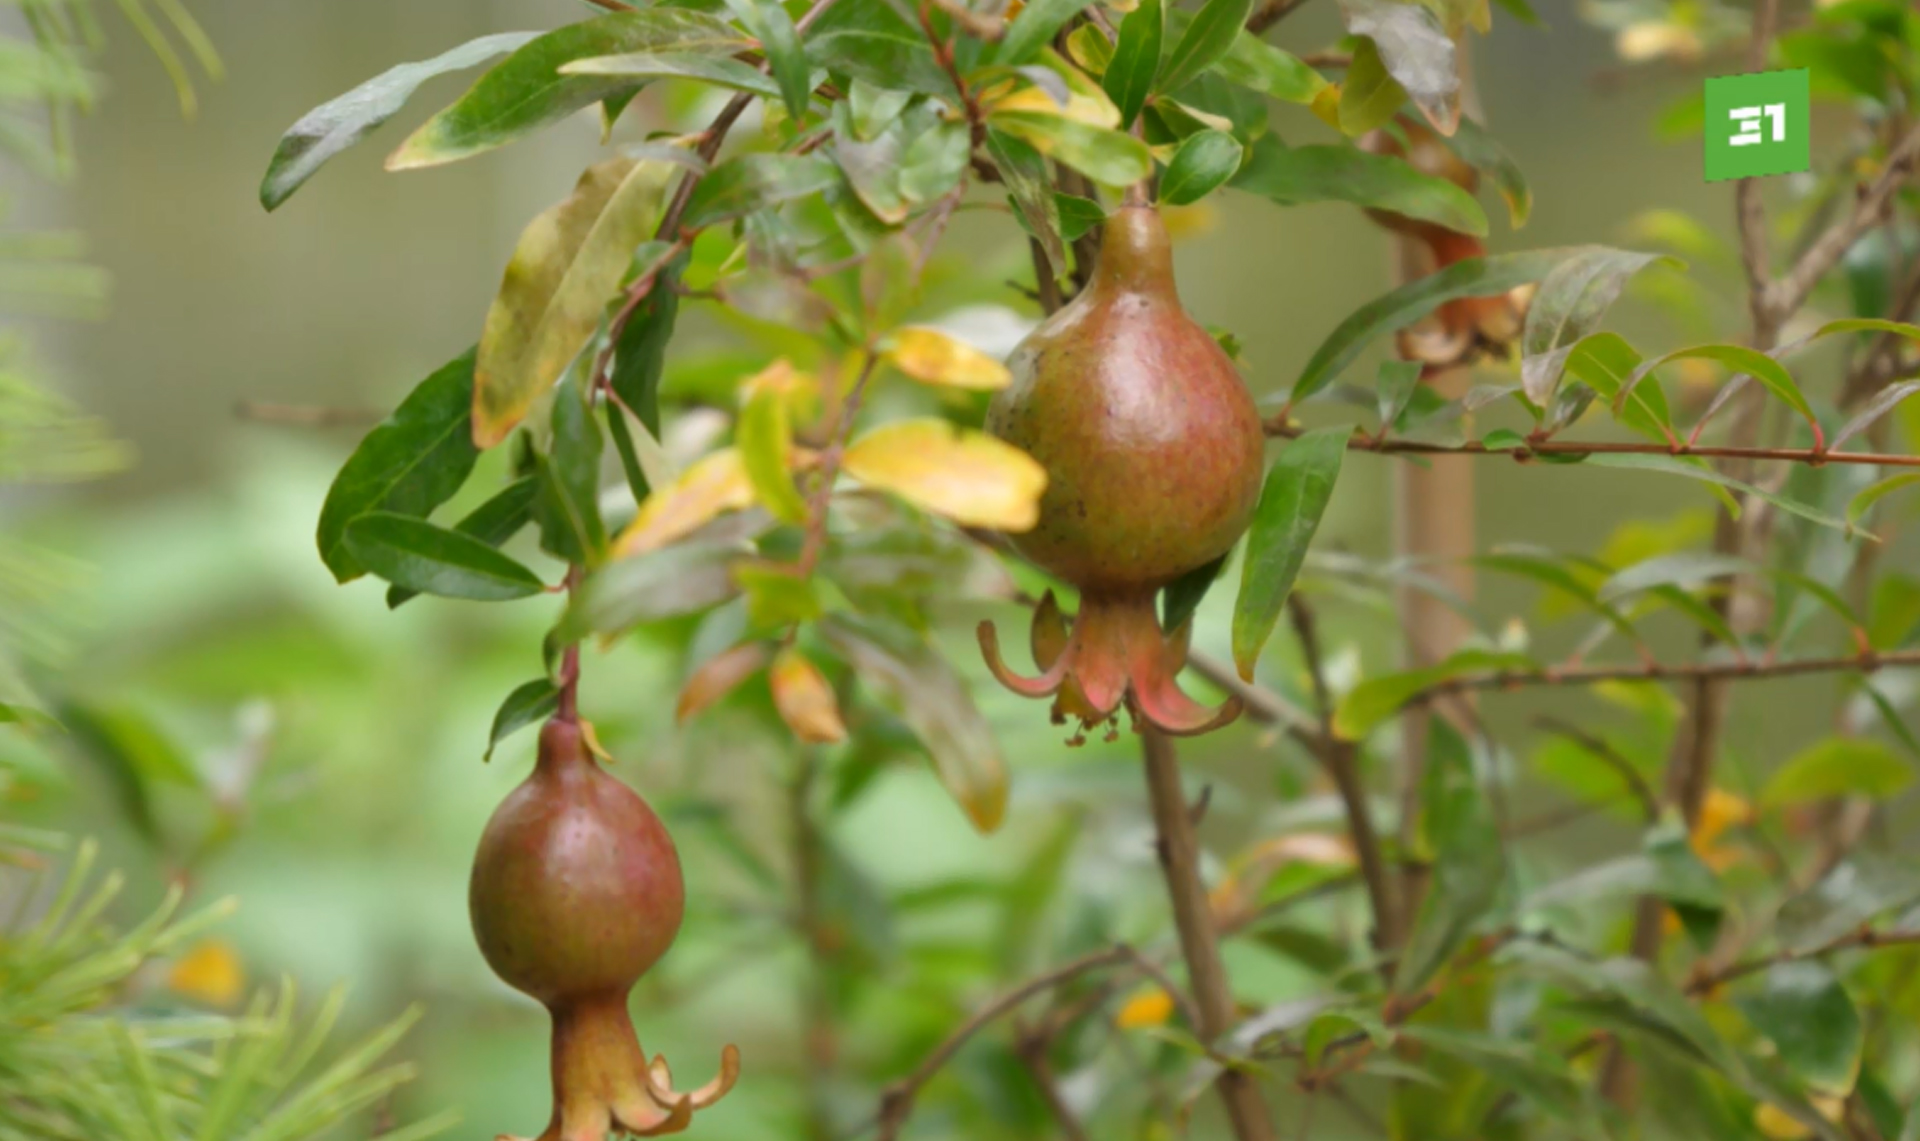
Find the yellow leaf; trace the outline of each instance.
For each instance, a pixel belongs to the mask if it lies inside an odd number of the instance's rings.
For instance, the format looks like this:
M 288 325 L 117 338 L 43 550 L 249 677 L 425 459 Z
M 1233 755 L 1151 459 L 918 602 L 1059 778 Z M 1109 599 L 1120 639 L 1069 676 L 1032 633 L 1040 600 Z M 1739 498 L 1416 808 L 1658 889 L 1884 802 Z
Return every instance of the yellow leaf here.
M 736 430 L 736 442 L 753 489 L 761 502 L 776 519 L 797 525 L 807 520 L 808 506 L 796 487 L 790 470 L 793 452 L 790 401 L 811 379 L 797 372 L 782 358 L 741 385 L 742 412 Z
M 768 650 L 761 643 L 749 642 L 731 648 L 716 655 L 700 665 L 684 685 L 679 696 L 675 715 L 676 723 L 683 723 L 720 700 L 767 664 Z
M 847 734 L 834 693 L 821 672 L 802 654 L 790 647 L 782 652 L 774 662 L 770 672 L 770 684 L 775 704 L 783 720 L 801 741 L 814 744 L 831 744 L 845 740 Z
M 884 425 L 851 444 L 843 459 L 844 470 L 870 487 L 889 491 L 923 509 L 967 525 L 1018 533 L 1031 529 L 1037 521 L 1040 497 L 1047 483 L 1045 470 L 1026 453 L 981 432 L 958 429 L 941 419 L 913 419 Z
M 1310 110 L 1313 114 L 1335 130 L 1340 130 L 1338 109 L 1342 96 L 1342 85 L 1331 83 L 1317 91 L 1310 105 Z
M 1762 1103 L 1755 1108 L 1753 1120 L 1757 1129 L 1771 1141 L 1800 1141 L 1813 1135 L 1813 1128 L 1771 1103 Z M 1842 1120 L 1845 1110 L 1845 1098 L 1817 1093 L 1811 1093 L 1808 1100 L 1813 1109 L 1828 1121 L 1837 1124 Z
M 752 504 L 755 495 L 739 450 L 729 447 L 702 458 L 672 483 L 651 493 L 616 542 L 614 552 L 616 558 L 637 555 L 663 547 L 693 532 L 725 511 L 742 509 Z
M 245 972 L 239 956 L 229 944 L 214 938 L 200 942 L 174 963 L 167 977 L 167 985 L 174 992 L 215 1007 L 230 1007 L 240 997 L 245 985 Z
M 1205 200 L 1183 206 L 1163 206 L 1159 211 L 1171 239 L 1176 242 L 1202 235 L 1216 228 L 1219 218 L 1218 210 L 1212 202 Z
M 1065 118 L 1101 129 L 1116 129 L 1120 124 L 1118 109 L 1100 86 L 1072 64 L 1047 48 L 1036 65 L 1052 70 L 1067 90 L 1064 104 L 1050 91 L 1037 85 L 1023 86 L 983 103 L 992 111 L 1026 111 Z
M 588 167 L 570 197 L 536 217 L 522 234 L 487 317 L 479 345 L 475 380 L 473 434 L 476 445 L 489 448 L 505 439 L 586 345 L 598 324 L 609 296 L 616 290 L 637 246 L 652 235 L 671 164 L 620 158 Z
M 1752 806 L 1746 799 L 1715 786 L 1709 790 L 1691 837 L 1692 847 L 1701 860 L 1715 871 L 1723 871 L 1740 861 L 1742 853 L 1739 848 L 1719 843 L 1729 829 L 1749 823 L 1755 814 Z
M 1155 987 L 1136 993 L 1122 1006 L 1115 1016 L 1115 1026 L 1124 1029 L 1133 1029 L 1165 1025 L 1170 1020 L 1174 1007 L 1172 997 L 1163 989 Z
M 1001 363 L 985 353 L 936 329 L 921 327 L 906 327 L 898 330 L 887 339 L 882 348 L 883 359 L 904 374 L 921 382 L 975 390 L 997 390 L 1011 383 L 1011 375 Z
M 1622 59 L 1631 62 L 1641 62 L 1666 57 L 1688 60 L 1699 58 L 1704 47 L 1695 29 L 1663 20 L 1646 20 L 1630 24 L 1616 34 L 1616 51 Z

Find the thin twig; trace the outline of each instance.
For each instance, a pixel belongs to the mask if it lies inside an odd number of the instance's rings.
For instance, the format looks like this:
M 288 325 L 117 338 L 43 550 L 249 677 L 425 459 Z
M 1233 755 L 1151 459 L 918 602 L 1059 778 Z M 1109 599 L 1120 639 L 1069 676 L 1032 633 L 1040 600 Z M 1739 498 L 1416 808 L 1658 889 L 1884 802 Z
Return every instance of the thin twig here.
M 1246 21 L 1246 29 L 1257 37 L 1304 5 L 1305 0 L 1265 0 L 1252 13 Z
M 1157 833 L 1157 853 L 1165 879 L 1199 1017 L 1196 1033 L 1203 1043 L 1214 1043 L 1231 1029 L 1234 1019 L 1234 1003 L 1219 949 L 1218 933 L 1200 874 L 1200 851 L 1183 789 L 1178 759 L 1172 739 L 1148 723 L 1140 727 L 1151 809 Z M 1254 1080 L 1241 1070 L 1226 1066 L 1215 1081 L 1238 1141 L 1273 1141 L 1274 1133 L 1268 1109 Z
M 1785 949 L 1771 954 L 1752 957 L 1719 969 L 1698 974 L 1687 982 L 1686 990 L 1689 995 L 1705 995 L 1728 983 L 1775 966 L 1821 958 L 1848 950 L 1920 944 L 1920 931 L 1901 931 L 1881 932 L 1868 927 L 1862 927 L 1818 946 L 1802 950 Z
M 1920 650 L 1894 650 L 1859 655 L 1789 659 L 1762 659 L 1574 667 L 1546 667 L 1536 670 L 1495 670 L 1447 679 L 1418 690 L 1409 699 L 1409 704 L 1429 702 L 1446 695 L 1463 692 L 1550 686 L 1583 686 L 1612 681 L 1687 681 L 1761 679 L 1834 672 L 1874 673 L 1882 669 L 1920 667 Z
M 1084 956 L 1027 981 L 984 1005 L 950 1034 L 905 1077 L 889 1086 L 882 1094 L 880 1108 L 876 1117 L 879 1141 L 893 1141 L 911 1114 L 915 1100 L 922 1089 L 968 1041 L 988 1025 L 1037 995 L 1067 984 L 1088 973 L 1129 961 L 1130 954 L 1127 948 L 1116 947 Z
M 1870 452 L 1823 451 L 1816 449 L 1726 445 L 1663 444 L 1652 442 L 1538 440 L 1507 446 L 1488 446 L 1475 440 L 1453 445 L 1393 437 L 1379 438 L 1357 432 L 1348 442 L 1348 450 L 1390 455 L 1456 455 L 1506 457 L 1523 463 L 1536 456 L 1572 458 L 1594 455 L 1647 455 L 1792 462 L 1818 466 L 1826 464 L 1851 464 L 1885 467 L 1920 467 L 1920 455 Z M 1268 436 L 1290 438 L 1300 434 L 1298 426 L 1276 420 L 1266 422 Z
M 234 417 L 249 422 L 310 428 L 363 427 L 383 420 L 388 413 L 377 409 L 299 405 L 242 400 L 234 405 Z

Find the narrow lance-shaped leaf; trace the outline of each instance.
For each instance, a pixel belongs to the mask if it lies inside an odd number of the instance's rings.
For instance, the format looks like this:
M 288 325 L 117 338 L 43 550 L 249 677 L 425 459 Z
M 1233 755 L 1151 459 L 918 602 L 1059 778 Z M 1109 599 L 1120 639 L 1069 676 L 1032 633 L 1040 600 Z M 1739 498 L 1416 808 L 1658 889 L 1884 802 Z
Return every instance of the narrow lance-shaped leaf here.
M 560 69 L 563 76 L 627 80 L 636 84 L 661 79 L 686 79 L 753 94 L 770 100 L 781 98 L 780 88 L 774 80 L 753 66 L 732 58 L 689 52 L 637 52 L 617 55 L 600 56 L 569 62 Z
M 1556 265 L 1544 278 L 1529 305 L 1522 336 L 1522 385 L 1530 401 L 1544 409 L 1550 402 L 1574 344 L 1595 330 L 1631 276 L 1656 261 L 1665 260 L 1658 255 L 1590 246 Z
M 1355 741 L 1363 739 L 1391 717 L 1416 696 L 1432 687 L 1454 679 L 1485 673 L 1513 672 L 1524 673 L 1537 670 L 1537 664 L 1523 655 L 1469 649 L 1460 651 L 1432 667 L 1371 678 L 1354 687 L 1341 701 L 1335 713 L 1334 730 L 1342 738 Z
M 1006 807 L 1009 775 L 992 730 L 943 656 L 910 630 L 874 619 L 835 613 L 820 623 L 819 634 L 849 662 L 862 680 L 893 705 L 926 748 L 941 781 L 979 831 L 990 832 L 998 828 Z
M 1517 229 L 1524 226 L 1530 217 L 1533 199 L 1530 187 L 1517 164 L 1501 144 L 1471 118 L 1463 116 L 1454 135 L 1445 141 L 1457 156 L 1489 178 L 1508 208 L 1510 224 Z
M 535 517 L 540 524 L 542 548 L 566 562 L 592 566 L 604 555 L 608 537 L 598 507 L 601 459 L 605 446 L 584 387 L 571 381 L 562 385 L 554 397 L 548 451 L 536 458 L 542 489 L 535 506 Z
M 432 166 L 465 158 L 507 143 L 609 97 L 634 88 L 635 80 L 617 77 L 562 75 L 560 69 L 573 60 L 635 52 L 694 52 L 727 56 L 752 45 L 743 32 L 711 13 L 674 8 L 651 8 L 610 14 L 559 28 L 530 41 L 480 79 L 462 98 L 424 124 L 387 161 L 390 170 Z
M 574 593 L 552 637 L 560 644 L 572 643 L 592 634 L 615 635 L 639 625 L 699 613 L 739 596 L 732 569 L 742 556 L 736 546 L 691 542 L 607 563 L 588 576 Z
M 690 198 L 683 224 L 690 229 L 701 229 L 788 201 L 818 195 L 840 184 L 841 175 L 832 162 L 819 155 L 752 153 L 734 157 L 716 166 L 699 182 Z
M 484 36 L 426 61 L 401 64 L 308 113 L 286 131 L 277 147 L 260 188 L 260 201 L 269 212 L 282 204 L 327 162 L 387 122 L 427 80 L 442 74 L 472 67 L 523 46 L 540 33 L 520 32 Z
M 747 381 L 741 387 L 742 408 L 736 430 L 736 442 L 746 473 L 761 504 L 778 520 L 795 526 L 806 522 L 809 507 L 796 486 L 790 469 L 792 452 L 790 403 L 802 380 L 783 359 Z
M 1166 24 L 1162 0 L 1139 0 L 1137 7 L 1122 19 L 1113 56 L 1102 78 L 1103 88 L 1120 113 L 1120 125 L 1123 129 L 1131 126 L 1153 89 L 1158 73 Z
M 649 293 L 634 310 L 617 338 L 609 381 L 615 395 L 656 438 L 661 432 L 658 393 L 664 370 L 665 353 L 676 326 L 679 302 L 678 283 L 689 258 L 684 254 L 658 272 Z
M 724 448 L 697 461 L 669 485 L 656 488 L 615 542 L 615 556 L 624 558 L 665 547 L 686 536 L 724 512 L 743 509 L 753 503 L 754 489 L 739 448 Z
M 1623 400 L 1645 377 L 1664 365 L 1683 360 L 1709 360 L 1751 376 L 1808 422 L 1817 449 L 1824 446 L 1824 437 L 1817 418 L 1790 373 L 1772 356 L 1746 346 L 1727 344 L 1713 344 L 1680 349 L 1644 363 L 1628 381 L 1621 393 L 1615 397 L 1616 404 Z
M 1066 272 L 1067 264 L 1059 207 L 1044 156 L 1024 140 L 988 125 L 988 147 L 1015 209 L 1029 233 L 1040 243 L 1047 269 L 1057 277 Z
M 1011 375 L 1002 363 L 976 348 L 940 330 L 926 327 L 905 327 L 897 330 L 881 343 L 883 360 L 902 373 L 922 383 L 974 390 L 994 391 L 1006 387 L 1011 381 Z
M 345 530 L 352 520 L 375 509 L 422 517 L 454 495 L 465 482 L 477 459 L 471 428 L 475 357 L 471 349 L 424 379 L 391 415 L 364 438 L 335 477 L 322 508 L 316 536 L 321 558 L 341 583 L 366 572 L 345 544 Z
M 994 129 L 1021 139 L 1040 152 L 1108 186 L 1127 186 L 1148 176 L 1152 170 L 1152 158 L 1146 144 L 1130 135 L 1114 130 L 1090 125 L 1061 115 L 1029 110 L 996 110 L 989 118 Z
M 796 120 L 802 119 L 808 111 L 813 88 L 812 67 L 806 55 L 795 23 L 779 0 L 741 0 L 735 10 L 750 9 L 754 29 L 761 42 L 789 115 Z
M 482 759 L 489 760 L 499 743 L 528 725 L 544 720 L 558 708 L 558 689 L 550 679 L 543 677 L 523 684 L 512 691 L 497 710 L 490 729 L 488 744 Z
M 420 593 L 483 601 L 511 600 L 543 592 L 545 585 L 534 573 L 516 561 L 475 538 L 412 517 L 376 511 L 356 519 L 347 527 L 346 543 L 356 558 L 369 570 L 392 583 Z
M 1259 655 L 1275 627 L 1330 498 L 1342 464 L 1351 430 L 1343 426 L 1311 430 L 1286 446 L 1269 471 L 1249 532 L 1241 584 L 1232 621 L 1232 651 L 1241 677 L 1251 681 Z
M 1920 485 L 1920 472 L 1906 472 L 1880 481 L 1864 489 L 1850 501 L 1846 510 L 1846 525 L 1851 528 L 1857 528 L 1871 507 L 1881 499 L 1905 488 Z
M 1447 302 L 1459 298 L 1496 296 L 1528 282 L 1538 281 L 1560 263 L 1593 247 L 1571 247 L 1467 259 L 1396 289 L 1368 303 L 1344 320 L 1315 352 L 1296 381 L 1289 400 L 1296 405 L 1323 389 L 1375 338 L 1409 326 Z M 1248 172 L 1244 168 L 1235 185 L 1245 184 Z M 1261 147 L 1255 146 L 1256 161 Z
M 799 740 L 808 744 L 831 744 L 846 740 L 847 733 L 833 690 L 817 667 L 796 649 L 789 647 L 774 660 L 769 673 L 770 686 L 777 711 Z
M 663 189 L 672 169 L 669 164 L 620 158 L 589 167 L 568 199 L 538 216 L 523 232 L 488 315 L 481 340 L 475 379 L 473 441 L 484 449 L 503 441 L 539 397 L 548 391 L 596 330 L 607 300 L 618 286 L 633 250 L 651 234 L 657 222 Z
M 1845 796 L 1862 796 L 1881 801 L 1904 791 L 1913 782 L 1914 768 L 1881 742 L 1866 738 L 1834 737 L 1819 742 L 1796 754 L 1771 776 L 1760 797 L 1764 804 L 1775 807 L 1822 801 Z
M 516 535 L 532 520 L 534 503 L 540 493 L 541 483 L 539 476 L 527 476 L 509 485 L 477 507 L 455 524 L 454 530 L 477 539 L 489 546 L 498 548 Z M 416 596 L 417 592 L 398 586 L 390 586 L 386 600 L 389 609 L 396 608 Z
M 1431 718 L 1422 804 L 1421 838 L 1435 874 L 1394 975 L 1394 990 L 1401 994 L 1416 994 L 1461 944 L 1474 925 L 1493 908 L 1505 875 L 1505 856 L 1500 840 L 1500 823 L 1493 818 L 1488 795 L 1480 787 L 1469 743 L 1443 718 Z
M 1242 30 L 1252 6 L 1252 0 L 1207 0 L 1162 60 L 1156 89 L 1165 92 L 1177 92 L 1225 56 Z
M 1349 33 L 1373 41 L 1387 70 L 1441 135 L 1453 135 L 1460 118 L 1460 80 L 1454 61 L 1455 46 L 1436 16 L 1425 5 L 1397 0 L 1341 0 L 1341 10 Z
M 1341 88 L 1337 117 L 1340 130 L 1350 136 L 1358 136 L 1383 125 L 1393 118 L 1406 98 L 1406 92 L 1388 71 L 1373 40 L 1362 37 L 1357 43 L 1346 79 Z
M 1351 146 L 1312 145 L 1290 148 L 1271 135 L 1259 138 L 1232 185 L 1284 205 L 1323 201 L 1342 201 L 1434 223 L 1454 231 L 1483 236 L 1489 231 L 1485 213 L 1473 197 L 1450 181 L 1421 173 L 1399 159 L 1368 153 Z
M 1013 67 L 1029 62 L 1041 49 L 1052 41 L 1056 33 L 1088 4 L 1091 0 L 1033 0 L 1024 6 L 1008 26 L 993 58 L 996 64 Z

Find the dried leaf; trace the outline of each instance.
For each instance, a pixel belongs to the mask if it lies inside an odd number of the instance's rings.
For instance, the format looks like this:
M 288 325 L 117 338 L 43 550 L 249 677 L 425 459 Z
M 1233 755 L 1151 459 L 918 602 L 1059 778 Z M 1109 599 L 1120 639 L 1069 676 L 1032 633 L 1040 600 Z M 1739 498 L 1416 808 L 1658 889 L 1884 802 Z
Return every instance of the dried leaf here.
M 800 741 L 812 744 L 832 744 L 846 740 L 847 733 L 833 690 L 817 667 L 798 651 L 790 647 L 782 652 L 772 665 L 769 678 L 775 704 L 782 718 Z

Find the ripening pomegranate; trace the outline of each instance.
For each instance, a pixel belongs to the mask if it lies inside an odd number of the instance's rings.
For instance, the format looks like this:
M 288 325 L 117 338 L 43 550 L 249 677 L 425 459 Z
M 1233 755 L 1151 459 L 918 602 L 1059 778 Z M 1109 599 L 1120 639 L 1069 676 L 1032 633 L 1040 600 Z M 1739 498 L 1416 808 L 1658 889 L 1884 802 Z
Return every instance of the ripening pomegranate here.
M 657 816 L 634 791 L 599 768 L 575 720 L 554 719 L 543 726 L 535 771 L 497 809 L 480 840 L 470 883 L 470 913 L 477 940 L 487 962 L 504 981 L 542 1002 L 552 1015 L 551 1066 L 554 1106 L 550 1122 L 537 1141 L 603 1141 L 609 1129 L 643 1137 L 681 1132 L 695 1110 L 709 1106 L 730 1090 L 738 1074 L 738 1053 L 731 1044 L 723 1050 L 720 1076 L 697 1092 L 674 1092 L 664 1058 L 647 1059 L 630 1020 L 626 997 L 636 982 L 670 948 L 683 918 L 684 888 L 675 846 Z
M 1527 291 L 1521 290 L 1502 295 L 1458 298 L 1445 303 L 1425 322 L 1403 331 L 1399 339 L 1402 356 L 1440 368 L 1464 362 L 1485 351 L 1504 352 L 1521 334 Z M 1419 172 L 1449 181 L 1472 194 L 1478 187 L 1479 171 L 1459 157 L 1434 131 L 1415 121 L 1399 120 L 1405 143 L 1386 130 L 1374 130 L 1361 138 L 1358 145 L 1369 152 L 1402 158 Z M 1417 269 L 1426 274 L 1487 253 L 1484 242 L 1477 236 L 1453 231 L 1437 224 L 1378 209 L 1369 209 L 1366 214 L 1381 227 L 1418 240 L 1427 248 L 1426 264 Z
M 1005 686 L 1030 697 L 1055 696 L 1054 719 L 1077 718 L 1083 729 L 1113 718 L 1123 701 L 1133 717 L 1175 734 L 1199 734 L 1230 722 L 1241 709 L 1237 700 L 1210 710 L 1185 695 L 1174 681 L 1186 658 L 1186 630 L 1163 632 L 1154 607 L 1161 587 L 1223 555 L 1246 529 L 1262 483 L 1264 436 L 1259 414 L 1234 365 L 1212 336 L 1185 312 L 1176 293 L 1168 233 L 1154 208 L 1129 203 L 1106 220 L 1094 276 L 1082 293 L 1023 340 L 1008 362 L 1014 381 L 994 398 L 986 430 L 1031 454 L 1049 473 L 1036 527 L 1010 538 L 1018 551 L 1081 591 L 1079 614 L 1069 630 L 1050 596 L 1035 616 L 1032 637 L 1039 678 L 1019 677 L 1004 664 L 992 623 L 981 623 L 979 635 L 988 666 Z

